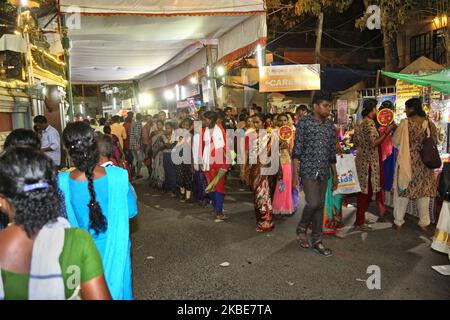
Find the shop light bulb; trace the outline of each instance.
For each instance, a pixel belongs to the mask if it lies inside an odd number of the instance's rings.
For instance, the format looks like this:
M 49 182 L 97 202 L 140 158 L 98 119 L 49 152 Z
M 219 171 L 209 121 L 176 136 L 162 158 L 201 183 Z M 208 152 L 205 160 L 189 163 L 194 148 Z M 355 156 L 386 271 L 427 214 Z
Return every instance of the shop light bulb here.
M 218 66 L 216 69 L 216 71 L 218 75 L 218 76 L 222 77 L 224 76 L 226 72 L 224 67 L 222 66 Z
M 256 49 L 257 53 L 257 59 L 258 66 L 260 69 L 263 65 L 263 57 L 262 48 L 260 44 L 258 44 Z
M 167 90 L 164 92 L 164 96 L 167 101 L 175 100 L 174 99 L 175 97 L 173 91 L 171 90 Z
M 178 84 L 175 86 L 176 101 L 179 101 L 180 99 L 180 92 Z
M 152 104 L 153 102 L 153 97 L 151 95 L 147 93 L 144 93 L 139 95 L 139 101 L 142 106 L 148 106 Z

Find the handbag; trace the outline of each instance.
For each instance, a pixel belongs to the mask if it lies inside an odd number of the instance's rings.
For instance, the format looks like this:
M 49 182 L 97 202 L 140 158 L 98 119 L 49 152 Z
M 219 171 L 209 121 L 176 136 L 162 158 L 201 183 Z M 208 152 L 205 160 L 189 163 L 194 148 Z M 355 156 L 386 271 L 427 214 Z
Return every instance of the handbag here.
M 445 201 L 450 201 L 450 163 L 444 163 L 444 165 L 441 173 L 439 179 L 438 192 L 440 197 Z
M 361 189 L 358 177 L 357 172 L 355 161 L 355 157 L 350 154 L 344 154 L 342 155 L 337 155 L 336 158 L 337 159 L 336 168 L 338 176 L 338 184 L 337 188 L 332 195 L 341 194 L 351 194 L 361 192 Z
M 421 158 L 426 167 L 430 168 L 431 169 L 436 169 L 441 167 L 442 163 L 439 152 L 437 148 L 437 146 L 434 140 L 431 136 L 431 133 L 429 120 L 426 121 L 428 121 L 427 132 L 427 136 L 423 141 L 422 143 Z

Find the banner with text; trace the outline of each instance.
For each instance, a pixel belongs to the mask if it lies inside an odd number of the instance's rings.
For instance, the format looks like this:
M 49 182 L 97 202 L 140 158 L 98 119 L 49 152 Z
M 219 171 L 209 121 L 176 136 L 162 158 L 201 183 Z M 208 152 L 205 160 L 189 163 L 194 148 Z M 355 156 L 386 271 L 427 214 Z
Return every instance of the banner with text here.
M 320 90 L 320 64 L 312 64 L 310 65 L 294 65 L 272 66 L 265 66 L 260 69 L 260 92 L 276 92 L 293 91 L 316 90 Z

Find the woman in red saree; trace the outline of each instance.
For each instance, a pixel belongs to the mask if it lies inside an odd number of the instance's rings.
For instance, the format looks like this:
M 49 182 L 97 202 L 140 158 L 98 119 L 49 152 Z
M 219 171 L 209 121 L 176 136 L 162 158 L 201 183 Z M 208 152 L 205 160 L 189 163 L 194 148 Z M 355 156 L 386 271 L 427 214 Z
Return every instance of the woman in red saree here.
M 228 170 L 228 166 L 226 162 L 226 133 L 222 126 L 217 125 L 217 113 L 208 110 L 203 116 L 205 126 L 202 133 L 203 149 L 203 169 L 208 185 L 206 192 L 212 201 L 216 218 L 215 222 L 221 222 L 227 218 L 223 213 L 223 205 L 225 197 L 225 191 L 226 173 Z

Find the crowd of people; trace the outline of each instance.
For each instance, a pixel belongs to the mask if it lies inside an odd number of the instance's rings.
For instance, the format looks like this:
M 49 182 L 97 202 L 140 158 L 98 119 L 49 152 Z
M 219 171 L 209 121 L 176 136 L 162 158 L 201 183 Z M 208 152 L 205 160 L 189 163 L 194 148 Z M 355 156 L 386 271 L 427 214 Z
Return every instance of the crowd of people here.
M 226 180 L 233 168 L 239 171 L 240 182 L 254 193 L 254 209 L 257 220 L 256 231 L 264 233 L 273 229 L 275 219 L 293 217 L 298 210 L 300 187 L 305 194 L 305 206 L 296 230 L 298 243 L 303 249 L 311 248 L 323 256 L 332 256 L 332 251 L 323 244 L 323 234 L 334 234 L 344 239 L 342 212 L 344 196 L 333 194 L 338 185 L 337 155 L 347 152 L 342 147 L 342 138 L 331 118 L 332 97 L 324 92 L 316 92 L 311 109 L 302 105 L 293 113 L 264 114 L 258 105 L 235 115 L 230 107 L 211 111 L 202 109 L 194 114 L 183 110 L 169 117 L 162 111 L 154 116 L 129 113 L 125 119 L 115 115 L 110 119 L 88 120 L 69 123 L 62 133 L 62 143 L 70 161 L 67 167 L 61 166 L 60 136 L 43 115 L 34 118 L 35 130 L 16 129 L 7 137 L 4 153 L 0 157 L 0 209 L 4 225 L 0 233 L 0 299 L 64 299 L 80 297 L 84 299 L 132 299 L 131 266 L 129 220 L 137 215 L 137 198 L 132 182 L 142 178 L 141 171 L 144 165 L 148 172 L 148 186 L 155 192 L 163 192 L 185 203 L 197 203 L 203 206 L 212 205 L 215 223 L 227 221 L 224 209 Z M 431 168 L 425 166 L 420 155 L 420 146 L 427 133 L 437 142 L 436 128 L 426 117 L 419 99 L 410 99 L 406 104 L 407 118 L 398 125 L 380 126 L 376 119 L 377 100 L 364 101 L 361 121 L 355 128 L 353 139 L 356 149 L 356 164 L 361 190 L 358 195 L 355 228 L 365 231 L 371 230 L 365 215 L 375 192 L 380 216 L 385 216 L 383 190 L 398 189 L 394 210 L 395 228 L 401 230 L 409 198 L 418 200 L 420 216 L 419 226 L 425 231 L 430 222 L 428 211 L 429 198 L 436 194 L 436 179 Z M 81 276 L 78 286 L 68 287 L 67 280 L 75 270 L 71 267 L 76 265 Z M 242 141 L 229 150 L 230 133 Z M 268 170 L 269 157 L 275 158 L 278 164 L 275 171 Z M 287 128 L 292 134 L 280 139 L 279 128 Z M 380 108 L 393 108 L 392 104 L 384 103 Z M 181 157 L 184 161 L 174 161 L 174 153 Z

